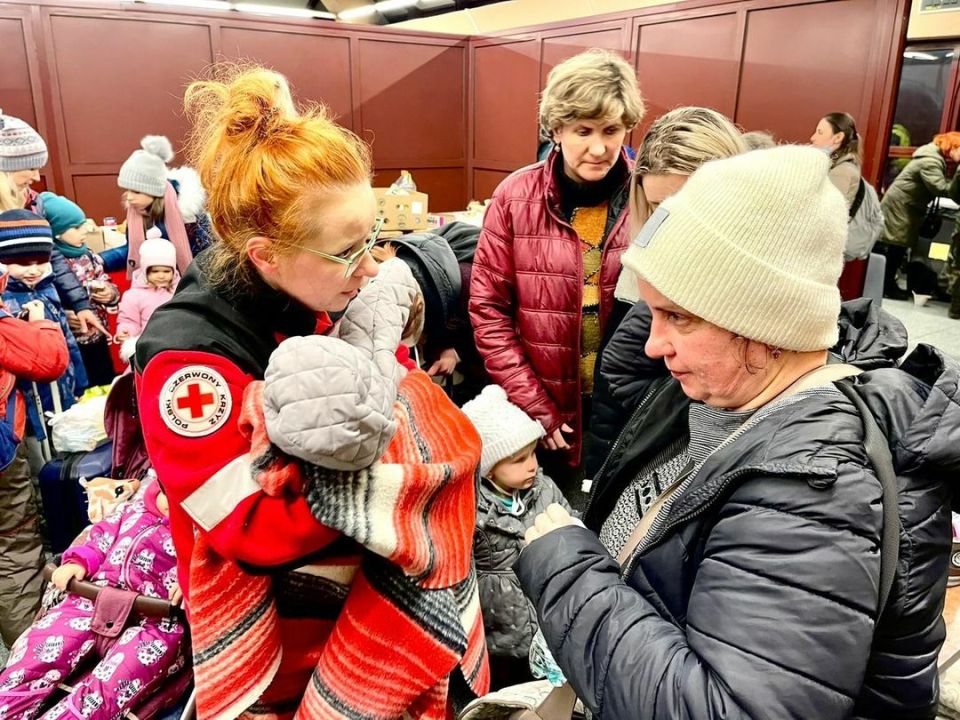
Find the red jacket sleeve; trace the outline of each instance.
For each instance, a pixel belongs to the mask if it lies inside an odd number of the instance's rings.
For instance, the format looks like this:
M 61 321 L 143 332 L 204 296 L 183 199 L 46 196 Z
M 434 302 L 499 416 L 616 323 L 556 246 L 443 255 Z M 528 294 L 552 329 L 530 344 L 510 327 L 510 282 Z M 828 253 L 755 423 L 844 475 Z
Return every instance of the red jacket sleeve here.
M 30 322 L 11 317 L 0 318 L 0 366 L 18 378 L 39 382 L 51 382 L 57 380 L 66 370 L 69 360 L 68 352 L 65 338 L 58 324 L 49 320 Z
M 543 425 L 548 433 L 559 427 L 563 421 L 559 408 L 549 396 L 529 362 L 516 329 L 516 272 L 514 259 L 513 230 L 508 210 L 503 207 L 502 200 L 495 195 L 487 209 L 473 264 L 470 288 L 469 313 L 474 330 L 477 348 L 493 381 L 503 387 L 510 400 Z
M 149 455 L 174 511 L 186 514 L 196 531 L 204 533 L 214 550 L 225 558 L 263 567 L 289 563 L 323 548 L 338 537 L 339 533 L 317 522 L 302 495 L 268 496 L 259 487 L 251 474 L 250 441 L 238 426 L 245 386 L 254 379 L 228 360 L 209 353 L 192 351 L 165 351 L 152 358 L 143 370 L 138 387 L 138 400 L 144 436 Z

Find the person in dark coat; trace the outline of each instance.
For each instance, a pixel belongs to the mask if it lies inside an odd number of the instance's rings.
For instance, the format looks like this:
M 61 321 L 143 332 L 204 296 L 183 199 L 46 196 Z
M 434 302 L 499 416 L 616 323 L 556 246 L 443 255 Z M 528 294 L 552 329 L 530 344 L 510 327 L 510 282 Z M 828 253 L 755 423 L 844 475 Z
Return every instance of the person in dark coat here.
M 536 615 L 511 568 L 520 554 L 525 532 L 548 506 L 555 503 L 570 511 L 570 506 L 551 478 L 539 467 L 535 452 L 536 444 L 545 435 L 542 426 L 509 401 L 503 388 L 490 384 L 476 397 L 463 406 L 463 411 L 478 430 L 482 441 L 480 476 L 474 539 L 474 558 L 488 650 L 490 656 L 491 686 L 493 690 L 532 679 L 528 663 L 530 645 L 537 630 Z
M 423 331 L 417 346 L 423 356 L 416 359 L 429 375 L 442 379 L 452 400 L 459 405 L 476 396 L 489 381 L 477 351 L 467 311 L 471 259 L 461 261 L 455 248 L 439 233 L 423 232 L 408 234 L 388 240 L 385 244 L 376 246 L 373 251 L 374 257 L 381 262 L 392 256 L 402 259 L 408 266 L 421 291 L 424 302 Z M 474 249 L 479 228 L 472 228 L 477 231 L 473 236 Z
M 960 474 L 960 365 L 923 344 L 898 368 L 893 365 L 896 348 L 863 348 L 862 340 L 905 346 L 898 322 L 877 331 L 868 306 L 845 309 L 843 337 L 837 330 L 840 302 L 836 282 L 841 270 L 847 218 L 843 197 L 828 179 L 828 159 L 811 148 L 783 146 L 706 164 L 675 197 L 664 202 L 624 256 L 653 315 L 647 353 L 663 358 L 671 375 L 654 383 L 594 487 L 582 528 L 557 506 L 538 518 L 515 570 L 537 613 L 547 644 L 578 695 L 596 718 L 728 718 L 934 718 L 937 698 L 937 655 L 944 638 L 943 607 L 949 551 L 951 482 Z M 888 601 L 879 615 L 884 505 L 877 472 L 865 450 L 863 418 L 838 381 L 862 399 L 888 441 L 899 486 L 900 555 Z M 827 361 L 832 346 L 869 370 Z

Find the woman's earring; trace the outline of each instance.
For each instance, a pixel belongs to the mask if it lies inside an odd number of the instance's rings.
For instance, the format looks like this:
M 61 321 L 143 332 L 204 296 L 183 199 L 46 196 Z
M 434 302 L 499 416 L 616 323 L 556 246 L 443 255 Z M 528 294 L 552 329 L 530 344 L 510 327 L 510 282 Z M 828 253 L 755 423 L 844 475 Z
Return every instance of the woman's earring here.
M 561 148 L 559 143 L 555 143 L 553 149 L 554 152 L 560 152 L 560 150 Z
M 771 355 L 774 360 L 779 360 L 782 355 L 782 351 L 783 352 L 781 348 L 773 348 L 771 351 Z

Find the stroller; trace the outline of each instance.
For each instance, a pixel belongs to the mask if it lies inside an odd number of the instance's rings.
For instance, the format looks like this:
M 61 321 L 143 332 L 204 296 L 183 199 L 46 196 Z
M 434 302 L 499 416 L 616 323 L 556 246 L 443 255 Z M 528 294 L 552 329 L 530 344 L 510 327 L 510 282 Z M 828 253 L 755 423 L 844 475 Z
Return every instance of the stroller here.
M 96 604 L 99 628 L 107 627 L 107 637 L 98 634 L 96 642 L 110 644 L 127 628 L 137 625 L 141 619 L 177 619 L 185 626 L 183 610 L 166 600 L 89 582 L 72 579 L 67 586 L 69 593 Z M 105 428 L 113 443 L 113 465 L 110 474 L 113 478 L 142 478 L 148 473 L 149 463 L 138 418 L 133 375 L 127 374 L 117 379 L 107 400 L 105 412 Z M 141 720 L 186 720 L 194 715 L 188 627 L 176 659 L 170 667 L 172 671 L 155 690 L 145 694 L 125 711 L 124 716 Z M 49 582 L 45 593 L 37 622 L 64 598 L 64 594 Z M 71 671 L 68 679 L 84 677 L 99 660 L 93 659 Z M 84 544 L 90 532 L 90 525 L 77 534 L 72 545 Z M 53 694 L 44 704 L 44 709 L 54 706 L 63 696 L 60 692 Z M 49 579 L 59 563 L 59 557 L 46 566 L 44 574 Z M 58 684 L 58 689 L 68 693 L 74 689 L 68 681 Z

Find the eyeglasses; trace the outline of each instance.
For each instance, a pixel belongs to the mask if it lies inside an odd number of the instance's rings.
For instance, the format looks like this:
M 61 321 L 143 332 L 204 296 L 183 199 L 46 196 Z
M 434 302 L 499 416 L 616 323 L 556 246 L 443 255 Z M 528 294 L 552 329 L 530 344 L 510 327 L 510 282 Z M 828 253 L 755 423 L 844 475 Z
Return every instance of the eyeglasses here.
M 380 217 L 376 221 L 369 237 L 364 243 L 362 247 L 355 251 L 344 257 L 327 253 L 309 248 L 298 246 L 300 250 L 314 254 L 331 261 L 345 266 L 344 278 L 350 277 L 356 269 L 360 261 L 372 248 L 376 244 L 382 229 L 384 222 L 384 218 Z

